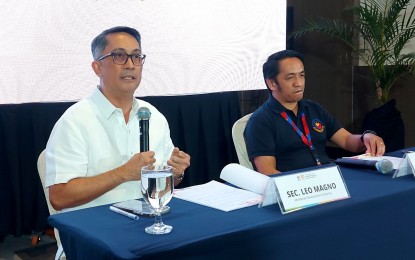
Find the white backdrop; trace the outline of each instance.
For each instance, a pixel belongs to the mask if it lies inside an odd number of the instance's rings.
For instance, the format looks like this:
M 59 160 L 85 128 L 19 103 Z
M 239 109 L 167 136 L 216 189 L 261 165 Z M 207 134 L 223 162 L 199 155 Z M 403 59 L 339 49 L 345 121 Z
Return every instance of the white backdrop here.
M 239 90 L 261 89 L 265 88 L 262 77 L 262 64 L 271 53 L 285 48 L 286 34 L 286 0 L 84 0 L 36 0 L 10 0 L 0 2 L 0 103 L 50 102 L 79 100 L 89 95 L 99 82 L 90 66 L 92 59 L 90 44 L 93 38 L 107 28 L 122 25 L 134 27 L 141 32 L 143 51 L 147 56 L 143 71 L 143 79 L 137 91 L 136 96 L 171 95 L 181 95 Z

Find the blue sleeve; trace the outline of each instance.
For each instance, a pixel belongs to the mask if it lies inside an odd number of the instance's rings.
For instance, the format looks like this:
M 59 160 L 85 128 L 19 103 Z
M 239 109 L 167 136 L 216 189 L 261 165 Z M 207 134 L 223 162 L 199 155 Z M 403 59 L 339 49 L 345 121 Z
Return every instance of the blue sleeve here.
M 270 122 L 266 118 L 253 114 L 248 122 L 244 132 L 245 139 L 247 148 L 248 156 L 251 161 L 258 156 L 275 156 L 275 146 L 276 148 L 275 139 L 276 141 L 275 134 L 277 134 L 277 129 L 273 129 L 275 124 L 276 123 Z

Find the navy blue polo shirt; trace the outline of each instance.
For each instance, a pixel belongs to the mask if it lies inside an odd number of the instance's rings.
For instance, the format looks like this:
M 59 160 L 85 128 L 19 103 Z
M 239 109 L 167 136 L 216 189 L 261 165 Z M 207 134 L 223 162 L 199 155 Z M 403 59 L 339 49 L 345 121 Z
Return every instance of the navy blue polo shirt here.
M 304 112 L 307 124 L 310 131 L 312 142 L 320 158 L 322 164 L 329 163 L 329 158 L 325 151 L 326 141 L 330 139 L 341 127 L 337 120 L 333 117 L 322 107 L 318 104 L 309 100 L 300 100 L 298 103 L 298 118 L 294 113 L 282 106 L 271 94 L 269 100 L 265 103 L 253 113 L 245 128 L 244 135 L 247 147 L 248 155 L 252 162 L 255 157 L 262 156 L 275 156 L 277 164 L 277 170 L 282 171 L 288 171 L 317 165 L 312 151 L 302 140 L 290 123 L 281 116 L 281 112 L 286 111 L 287 115 L 292 119 L 300 130 L 305 134 L 300 115 Z

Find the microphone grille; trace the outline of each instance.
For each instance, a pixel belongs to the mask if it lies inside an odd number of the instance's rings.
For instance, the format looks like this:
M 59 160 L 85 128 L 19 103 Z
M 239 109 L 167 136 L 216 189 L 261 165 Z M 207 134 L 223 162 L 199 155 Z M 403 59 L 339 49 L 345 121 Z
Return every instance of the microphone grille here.
M 139 119 L 142 120 L 148 120 L 150 118 L 151 114 L 150 110 L 146 107 L 140 107 L 137 113 Z
M 377 170 L 383 174 L 387 174 L 393 171 L 393 164 L 390 160 L 386 159 L 382 159 L 376 163 L 376 166 Z

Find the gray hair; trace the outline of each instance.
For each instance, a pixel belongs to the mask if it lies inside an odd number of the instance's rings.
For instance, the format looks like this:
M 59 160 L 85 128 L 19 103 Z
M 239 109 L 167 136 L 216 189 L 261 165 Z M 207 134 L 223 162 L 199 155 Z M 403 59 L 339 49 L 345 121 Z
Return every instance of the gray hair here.
M 109 34 L 118 33 L 125 33 L 129 34 L 135 38 L 139 44 L 139 45 L 141 49 L 141 37 L 139 32 L 135 29 L 130 27 L 122 26 L 118 26 L 105 30 L 93 39 L 92 43 L 91 44 L 91 49 L 92 55 L 95 61 L 98 58 L 107 45 L 107 38 L 106 38 Z

